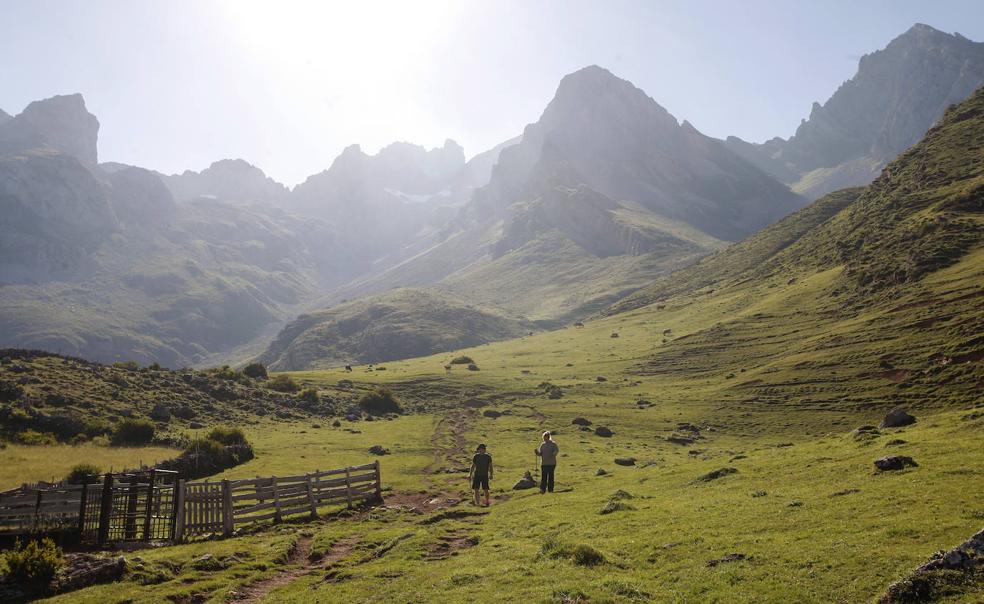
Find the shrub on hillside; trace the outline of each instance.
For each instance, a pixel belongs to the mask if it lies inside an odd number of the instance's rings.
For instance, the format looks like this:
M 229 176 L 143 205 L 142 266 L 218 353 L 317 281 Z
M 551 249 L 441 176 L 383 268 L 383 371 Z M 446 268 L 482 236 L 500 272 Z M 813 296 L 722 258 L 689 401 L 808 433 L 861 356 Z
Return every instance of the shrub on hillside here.
M 206 436 L 206 440 L 213 440 L 225 446 L 240 445 L 249 444 L 244 433 L 240 428 L 234 427 L 216 426 L 210 430 Z
M 6 380 L 0 380 L 0 401 L 7 402 L 12 402 L 20 400 L 24 394 L 24 389 L 19 385 L 13 382 Z
M 474 360 L 470 357 L 465 355 L 461 355 L 456 357 L 451 360 L 451 365 L 460 364 L 473 364 Z
M 206 438 L 191 442 L 180 456 L 172 460 L 159 464 L 159 468 L 178 471 L 181 476 L 189 479 L 206 477 L 245 462 L 253 458 L 255 454 L 239 428 L 218 428 L 212 429 Z
M 266 367 L 261 363 L 249 363 L 243 370 L 243 374 L 254 379 L 267 379 L 268 375 Z
M 100 468 L 95 465 L 87 463 L 80 463 L 73 467 L 64 480 L 69 484 L 77 485 L 99 483 L 102 472 Z
M 292 393 L 300 390 L 300 386 L 291 378 L 284 374 L 278 374 L 267 382 L 266 387 L 270 389 L 282 392 Z
M 135 361 L 131 360 L 125 361 L 118 361 L 113 363 L 113 366 L 118 368 L 135 371 L 139 369 L 139 365 Z
M 4 555 L 8 578 L 13 582 L 34 589 L 44 590 L 50 583 L 64 563 L 63 551 L 49 538 L 45 538 L 39 541 L 32 540 L 23 545 L 18 539 L 14 548 Z
M 52 445 L 57 443 L 57 439 L 53 434 L 45 432 L 41 432 L 31 429 L 27 429 L 16 433 L 13 438 L 14 441 L 20 444 L 33 446 Z
M 316 388 L 306 388 L 300 392 L 298 396 L 301 401 L 310 405 L 316 405 L 320 403 L 320 397 Z
M 365 394 L 359 401 L 359 407 L 368 413 L 374 415 L 384 415 L 390 413 L 402 413 L 402 406 L 396 400 L 390 390 L 384 388 L 380 388 Z
M 144 419 L 125 419 L 118 424 L 114 430 L 111 439 L 111 444 L 115 446 L 134 446 L 145 445 L 149 443 L 153 440 L 155 432 L 155 426 L 150 420 Z
M 470 371 L 479 371 L 479 367 L 476 364 L 472 363 L 467 366 L 467 369 Z

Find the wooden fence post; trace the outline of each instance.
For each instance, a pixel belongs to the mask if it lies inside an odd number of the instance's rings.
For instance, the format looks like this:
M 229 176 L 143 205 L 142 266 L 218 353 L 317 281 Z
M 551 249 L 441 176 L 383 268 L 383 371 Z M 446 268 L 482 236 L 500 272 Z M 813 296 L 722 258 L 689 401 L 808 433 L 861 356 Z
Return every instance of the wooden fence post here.
M 224 536 L 231 536 L 234 528 L 233 507 L 231 486 L 229 480 L 222 480 L 221 486 L 222 492 L 222 510 L 223 532 Z
M 307 494 L 310 510 L 311 520 L 318 518 L 316 501 L 314 497 L 311 475 L 307 473 L 306 477 L 306 488 Z
M 178 479 L 175 485 L 174 508 L 174 518 L 172 526 L 172 539 L 176 542 L 181 542 L 184 536 L 185 516 L 185 481 L 182 479 Z
M 43 532 L 43 527 L 41 527 L 41 519 L 40 510 L 42 501 L 43 491 L 39 486 L 37 492 L 36 501 L 33 525 L 35 531 L 39 532 Z
M 152 506 L 154 495 L 155 470 L 151 469 L 148 476 L 148 484 L 146 506 L 143 531 L 143 536 L 145 541 L 149 541 L 151 539 L 152 517 L 153 508 Z
M 100 512 L 98 534 L 98 544 L 101 546 L 107 542 L 109 534 L 113 499 L 113 476 L 111 473 L 105 475 L 101 497 Z
M 381 471 L 380 464 L 379 460 L 375 460 L 375 472 L 376 476 L 375 487 L 375 496 L 378 502 L 382 502 L 381 487 Z
M 85 529 L 87 498 L 87 483 L 84 482 L 81 489 L 78 530 L 79 532 L 79 543 L 83 541 Z
M 277 477 L 273 476 L 271 479 L 271 483 L 274 497 L 275 509 L 274 522 L 279 524 L 282 520 L 280 500 L 277 483 Z
M 136 535 L 136 516 L 138 496 L 138 484 L 135 482 L 131 482 L 127 490 L 127 503 L 125 517 L 125 524 L 124 539 L 133 539 Z M 129 479 L 135 481 L 134 476 Z
M 351 491 L 350 474 L 350 468 L 346 466 L 345 471 L 345 480 L 346 490 L 347 506 L 349 509 L 353 508 L 353 500 Z

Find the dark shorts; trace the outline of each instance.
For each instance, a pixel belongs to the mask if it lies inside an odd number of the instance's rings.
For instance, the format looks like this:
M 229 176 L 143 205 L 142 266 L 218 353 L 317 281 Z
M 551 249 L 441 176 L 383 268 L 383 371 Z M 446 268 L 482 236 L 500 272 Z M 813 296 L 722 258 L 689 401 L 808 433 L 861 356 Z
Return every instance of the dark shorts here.
M 486 475 L 483 476 L 475 475 L 472 480 L 472 489 L 476 490 L 480 489 L 489 490 L 489 477 Z

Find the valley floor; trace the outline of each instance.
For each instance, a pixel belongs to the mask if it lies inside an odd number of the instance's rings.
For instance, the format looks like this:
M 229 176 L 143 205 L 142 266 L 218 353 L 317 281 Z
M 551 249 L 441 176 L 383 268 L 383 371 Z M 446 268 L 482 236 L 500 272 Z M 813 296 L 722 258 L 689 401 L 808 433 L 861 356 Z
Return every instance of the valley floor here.
M 705 292 L 561 330 L 460 351 L 472 357 L 479 370 L 444 369 L 450 354 L 345 370 L 291 373 L 303 385 L 336 387 L 341 379 L 389 386 L 412 412 L 390 421 L 277 421 L 262 418 L 246 428 L 257 457 L 219 477 L 290 474 L 369 461 L 368 447 L 379 444 L 391 451 L 381 458 L 385 504 L 371 509 L 258 529 L 238 537 L 135 552 L 134 570 L 125 581 L 55 597 L 58 602 L 156 601 L 429 602 L 496 601 L 543 602 L 870 602 L 941 549 L 953 548 L 984 527 L 984 402 L 980 397 L 982 355 L 948 352 L 946 338 L 966 342 L 980 318 L 967 308 L 980 299 L 981 251 L 937 274 L 909 294 L 839 317 L 809 306 L 835 273 L 712 294 Z M 561 452 L 554 495 L 510 488 L 535 462 L 533 451 L 544 429 L 554 430 Z M 488 444 L 496 466 L 491 508 L 471 506 L 466 471 L 471 454 L 480 441 Z M 901 403 L 919 419 L 913 426 L 855 433 Z M 943 601 L 981 602 L 984 582 L 960 585 L 943 585 L 936 595 Z M 890 454 L 912 456 L 919 466 L 879 474 L 872 461 Z M 604 559 L 596 565 L 581 565 L 591 552 L 591 547 Z M 571 423 L 578 416 L 593 422 L 586 432 Z M 195 562 L 206 553 L 221 562 L 215 566 Z M 610 427 L 613 437 L 595 435 L 597 426 Z M 616 458 L 635 458 L 635 466 L 616 465 Z M 944 352 L 957 361 L 938 364 Z

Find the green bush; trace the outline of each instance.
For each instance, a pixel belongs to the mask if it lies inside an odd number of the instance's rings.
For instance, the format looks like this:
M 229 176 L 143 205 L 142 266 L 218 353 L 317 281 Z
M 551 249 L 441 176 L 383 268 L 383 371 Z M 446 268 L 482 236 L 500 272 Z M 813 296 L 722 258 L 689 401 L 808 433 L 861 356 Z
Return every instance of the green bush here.
M 574 564 L 582 566 L 594 566 L 603 563 L 605 560 L 604 556 L 597 550 L 589 545 L 581 544 L 574 546 L 561 542 L 553 538 L 548 538 L 542 545 L 538 557 L 541 558 L 564 559 L 571 560 Z
M 14 435 L 13 439 L 20 444 L 34 446 L 52 445 L 57 443 L 57 439 L 53 434 L 45 432 L 41 432 L 31 429 L 27 429 L 19 432 Z
M 300 390 L 300 386 L 291 378 L 284 374 L 278 374 L 266 383 L 267 388 L 278 391 L 292 393 Z
M 208 440 L 215 441 L 225 446 L 239 445 L 248 444 L 244 432 L 239 428 L 234 427 L 216 426 L 209 431 L 205 438 Z
M 102 472 L 100 468 L 95 465 L 87 463 L 81 463 L 74 466 L 65 479 L 66 483 L 74 485 L 99 483 Z
M 389 389 L 380 388 L 363 395 L 358 404 L 361 409 L 372 415 L 382 415 L 390 413 L 402 413 L 402 408 Z
M 261 363 L 249 363 L 243 370 L 243 374 L 254 379 L 267 379 L 268 375 L 266 367 Z
M 300 392 L 298 396 L 302 401 L 311 405 L 317 405 L 320 401 L 320 397 L 316 388 L 306 388 Z
M 8 576 L 13 582 L 37 589 L 45 589 L 50 583 L 64 563 L 63 551 L 49 538 L 45 538 L 39 541 L 33 541 L 23 544 L 18 540 L 13 548 L 4 555 Z
M 135 371 L 139 369 L 139 365 L 135 361 L 131 360 L 125 361 L 118 361 L 113 363 L 113 366 L 118 368 Z
M 581 566 L 595 566 L 605 562 L 604 556 L 596 549 L 588 545 L 580 544 L 575 547 L 571 558 L 574 564 Z
M 470 357 L 465 355 L 461 355 L 456 357 L 451 360 L 451 365 L 460 364 L 473 364 L 474 360 Z
M 118 424 L 114 430 L 111 439 L 111 444 L 115 446 L 134 446 L 145 445 L 149 443 L 153 440 L 155 432 L 155 426 L 150 420 L 144 419 L 134 419 L 125 419 Z

